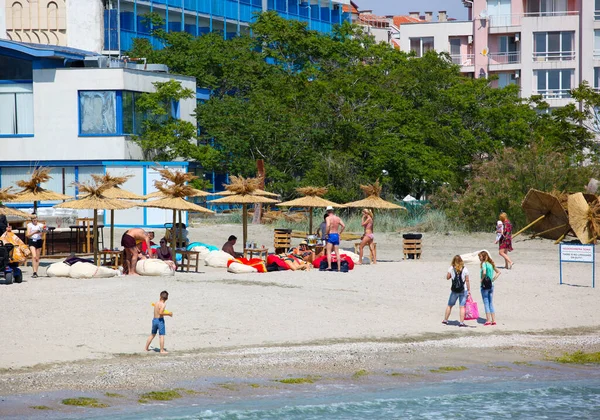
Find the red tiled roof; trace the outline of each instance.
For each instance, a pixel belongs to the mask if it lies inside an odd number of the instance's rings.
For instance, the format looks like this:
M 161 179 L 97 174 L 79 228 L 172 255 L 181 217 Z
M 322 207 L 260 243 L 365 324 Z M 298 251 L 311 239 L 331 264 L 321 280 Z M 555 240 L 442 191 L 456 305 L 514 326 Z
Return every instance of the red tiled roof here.
M 408 23 L 414 23 L 425 22 L 425 21 L 415 17 L 409 16 L 394 16 L 393 18 L 393 22 L 395 26 L 400 26 L 401 24 Z
M 357 8 L 355 4 L 352 1 L 350 5 L 343 5 L 343 12 L 346 13 L 358 14 L 359 13 Z

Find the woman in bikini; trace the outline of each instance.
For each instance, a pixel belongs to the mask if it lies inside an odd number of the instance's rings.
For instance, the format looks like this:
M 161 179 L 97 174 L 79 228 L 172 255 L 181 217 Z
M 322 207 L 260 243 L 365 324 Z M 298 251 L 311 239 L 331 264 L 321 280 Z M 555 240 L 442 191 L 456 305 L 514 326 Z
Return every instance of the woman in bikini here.
M 359 245 L 359 260 L 358 264 L 362 264 L 363 258 L 363 250 L 365 246 L 368 246 L 370 250 L 372 258 L 372 263 L 376 265 L 376 253 L 374 245 L 373 222 L 373 214 L 371 210 L 367 209 L 362 209 L 362 219 L 361 224 L 364 228 L 364 233 L 362 237 L 361 242 Z
M 160 246 L 156 251 L 155 256 L 159 259 L 164 261 L 174 270 L 176 269 L 176 265 L 174 261 L 173 260 L 170 249 L 167 247 L 166 240 L 167 239 L 163 238 L 159 241 Z

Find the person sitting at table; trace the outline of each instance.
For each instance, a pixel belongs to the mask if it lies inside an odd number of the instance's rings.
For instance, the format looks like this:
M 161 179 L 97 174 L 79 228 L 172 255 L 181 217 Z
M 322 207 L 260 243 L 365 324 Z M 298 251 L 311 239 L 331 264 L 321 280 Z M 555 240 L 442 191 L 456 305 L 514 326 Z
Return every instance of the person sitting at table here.
M 138 249 L 137 244 L 145 241 L 148 250 L 150 247 L 149 240 L 149 236 L 147 232 L 140 228 L 132 228 L 125 232 L 122 237 L 121 244 L 125 248 L 124 270 L 124 274 L 133 275 L 139 275 L 136 271 L 136 264 L 139 259 L 148 258 L 147 254 L 141 254 Z
M 155 250 L 155 257 L 167 263 L 171 269 L 176 270 L 176 264 L 173 260 L 170 248 L 168 248 L 166 239 L 164 237 L 159 240 L 160 247 Z
M 228 241 L 223 245 L 222 250 L 223 251 L 231 255 L 235 258 L 243 257 L 243 254 L 235 252 L 234 247 L 236 243 L 237 239 L 237 237 L 233 235 L 229 236 Z
M 0 236 L 0 240 L 4 243 L 11 243 L 14 247 L 11 258 L 11 262 L 23 263 L 31 256 L 31 252 L 27 245 L 12 231 L 12 226 L 8 224 L 4 233 Z

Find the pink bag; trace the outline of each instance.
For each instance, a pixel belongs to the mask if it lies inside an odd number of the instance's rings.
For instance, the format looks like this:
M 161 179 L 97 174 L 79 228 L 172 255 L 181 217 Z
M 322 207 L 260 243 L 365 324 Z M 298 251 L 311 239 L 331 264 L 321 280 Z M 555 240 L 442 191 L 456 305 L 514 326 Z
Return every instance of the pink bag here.
M 476 302 L 472 300 L 471 296 L 469 295 L 466 303 L 465 310 L 465 320 L 475 320 L 479 318 L 479 314 L 478 307 Z

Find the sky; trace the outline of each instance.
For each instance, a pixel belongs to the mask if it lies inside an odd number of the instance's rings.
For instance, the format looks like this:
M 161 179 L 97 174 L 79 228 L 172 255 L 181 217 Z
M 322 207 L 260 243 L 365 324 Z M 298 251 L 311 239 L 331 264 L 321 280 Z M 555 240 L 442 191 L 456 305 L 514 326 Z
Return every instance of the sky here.
M 452 17 L 464 21 L 467 17 L 467 10 L 463 5 L 461 0 L 419 0 L 415 1 L 411 0 L 354 0 L 360 10 L 367 10 L 372 9 L 375 14 L 382 15 L 407 15 L 412 11 L 419 11 L 422 16 L 424 11 L 434 11 L 433 20 L 437 20 L 437 12 L 445 9 L 448 13 L 448 17 Z

